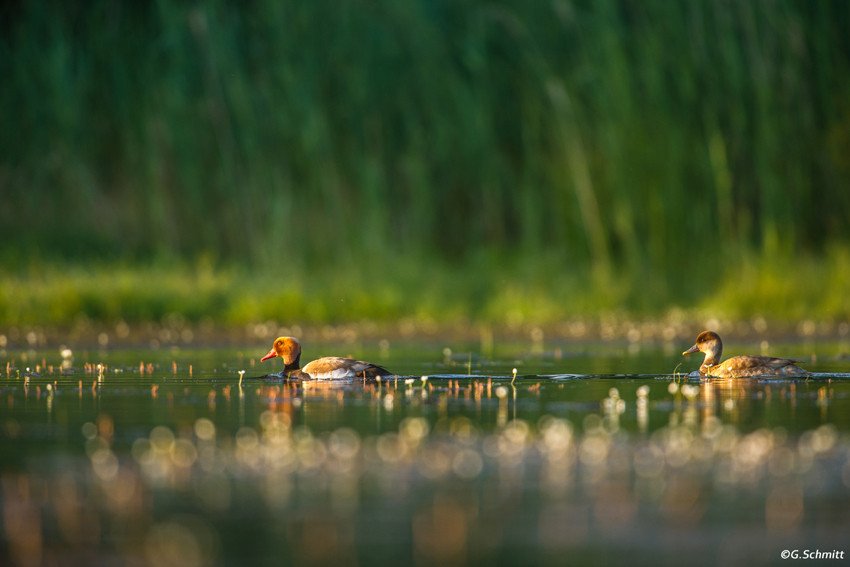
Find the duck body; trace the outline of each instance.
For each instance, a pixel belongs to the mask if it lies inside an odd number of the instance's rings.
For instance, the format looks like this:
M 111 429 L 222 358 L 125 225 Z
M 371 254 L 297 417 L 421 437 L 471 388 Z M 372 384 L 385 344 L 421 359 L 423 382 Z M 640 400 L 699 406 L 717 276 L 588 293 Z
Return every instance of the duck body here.
M 797 361 L 790 359 L 764 356 L 748 355 L 735 356 L 721 362 L 722 342 L 718 334 L 712 331 L 704 331 L 698 336 L 695 345 L 683 352 L 683 355 L 697 352 L 705 352 L 705 358 L 699 369 L 700 375 L 727 378 L 765 376 L 805 376 L 809 373 L 795 364 Z
M 720 364 L 710 366 L 705 364 L 700 366 L 700 374 L 704 376 L 711 376 L 723 378 L 766 376 L 804 376 L 809 373 L 796 365 L 797 361 L 789 359 L 754 355 L 742 355 L 729 358 Z
M 392 375 L 389 371 L 378 365 L 354 359 L 341 357 L 323 357 L 306 364 L 302 369 L 300 365 L 301 347 L 297 339 L 290 337 L 279 337 L 274 343 L 269 353 L 262 358 L 261 362 L 278 356 L 284 361 L 284 369 L 281 375 L 286 377 L 300 379 L 330 379 L 371 378 L 381 376 Z
M 331 379 L 365 377 L 373 378 L 377 376 L 389 375 L 392 374 L 383 367 L 367 362 L 348 358 L 338 357 L 324 357 L 308 363 L 301 371 L 315 378 L 326 379 Z

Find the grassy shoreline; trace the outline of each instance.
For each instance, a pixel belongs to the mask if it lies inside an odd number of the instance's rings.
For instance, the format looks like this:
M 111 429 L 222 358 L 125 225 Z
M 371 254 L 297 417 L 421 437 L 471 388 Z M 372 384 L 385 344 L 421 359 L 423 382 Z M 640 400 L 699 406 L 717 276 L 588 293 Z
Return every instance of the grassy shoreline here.
M 325 273 L 261 273 L 234 266 L 218 269 L 205 262 L 164 266 L 115 264 L 43 264 L 26 272 L 0 274 L 0 332 L 9 339 L 15 335 L 26 345 L 26 335 L 75 337 L 90 343 L 105 333 L 110 344 L 156 340 L 166 344 L 205 340 L 214 342 L 250 340 L 293 328 L 313 337 L 380 336 L 428 337 L 441 335 L 474 339 L 482 335 L 527 336 L 537 329 L 551 336 L 574 338 L 672 338 L 706 326 L 736 329 L 740 333 L 807 336 L 843 334 L 850 320 L 850 300 L 843 284 L 850 273 L 850 251 L 835 249 L 829 256 L 788 262 L 743 261 L 740 269 L 715 279 L 682 276 L 674 281 L 623 273 L 606 281 L 592 275 L 553 269 L 550 263 L 537 259 L 509 270 L 485 261 L 462 268 L 427 262 L 399 262 L 393 271 L 379 269 L 379 276 L 352 268 Z

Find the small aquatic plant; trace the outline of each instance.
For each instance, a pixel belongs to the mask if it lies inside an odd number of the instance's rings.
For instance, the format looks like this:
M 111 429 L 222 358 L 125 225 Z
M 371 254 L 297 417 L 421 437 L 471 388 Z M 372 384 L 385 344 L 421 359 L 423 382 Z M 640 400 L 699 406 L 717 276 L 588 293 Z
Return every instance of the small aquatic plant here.
M 678 381 L 682 381 L 686 379 L 687 378 L 687 374 L 678 372 L 680 367 L 681 367 L 682 363 L 681 361 L 679 364 L 677 364 L 672 373 L 674 380 L 678 382 Z

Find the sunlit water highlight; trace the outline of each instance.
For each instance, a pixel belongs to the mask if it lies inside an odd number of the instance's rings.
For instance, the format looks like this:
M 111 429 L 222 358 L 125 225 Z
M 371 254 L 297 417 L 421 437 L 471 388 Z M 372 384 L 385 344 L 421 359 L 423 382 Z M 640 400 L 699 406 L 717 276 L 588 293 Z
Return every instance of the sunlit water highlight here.
M 261 378 L 281 367 L 259 365 L 238 352 L 5 353 L 1 386 L 2 554 L 17 565 L 120 563 L 136 565 L 323 564 L 537 564 L 645 562 L 678 565 L 684 553 L 696 564 L 780 564 L 783 549 L 845 551 L 850 525 L 850 381 L 840 358 L 821 357 L 810 380 L 698 380 L 672 372 L 681 360 L 664 353 L 615 352 L 521 355 L 492 359 L 441 351 L 383 363 L 405 374 L 377 382 L 291 382 Z M 590 373 L 586 369 L 614 367 L 628 372 Z

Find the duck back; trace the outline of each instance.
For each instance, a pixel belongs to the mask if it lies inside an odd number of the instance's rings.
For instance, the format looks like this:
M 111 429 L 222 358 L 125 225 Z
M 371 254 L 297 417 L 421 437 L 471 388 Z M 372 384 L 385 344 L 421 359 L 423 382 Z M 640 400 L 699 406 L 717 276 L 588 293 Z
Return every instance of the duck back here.
M 340 357 L 325 357 L 313 361 L 307 364 L 302 370 L 305 373 L 316 379 L 339 379 L 359 377 L 368 378 L 391 375 L 389 371 L 378 365 L 353 359 Z
M 789 359 L 763 356 L 744 355 L 732 357 L 717 365 L 700 368 L 707 375 L 721 377 L 783 376 L 805 376 L 809 373 L 796 365 L 797 361 Z

